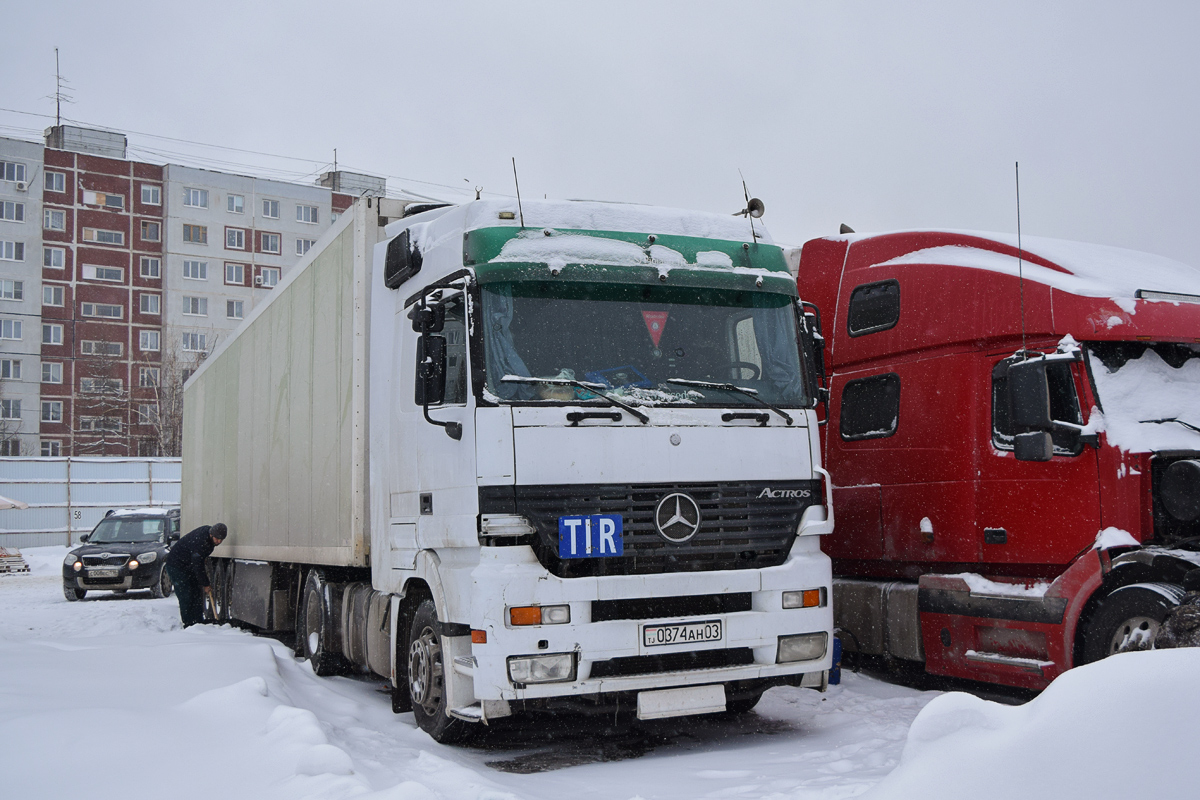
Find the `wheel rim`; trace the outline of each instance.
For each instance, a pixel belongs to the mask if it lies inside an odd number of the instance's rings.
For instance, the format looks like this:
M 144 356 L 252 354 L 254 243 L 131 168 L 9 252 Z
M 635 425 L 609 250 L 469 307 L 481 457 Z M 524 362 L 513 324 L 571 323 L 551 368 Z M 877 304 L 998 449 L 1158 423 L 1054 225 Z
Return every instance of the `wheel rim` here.
M 305 646 L 308 650 L 310 657 L 316 655 L 320 648 L 320 627 L 321 613 L 319 595 L 314 593 L 309 595 L 309 600 L 306 604 L 305 620 L 306 624 L 305 637 Z
M 409 666 L 408 673 L 410 694 L 414 704 L 421 706 L 428 716 L 434 716 L 441 698 L 441 680 L 442 674 L 441 651 L 437 636 L 430 627 L 425 627 L 420 634 L 411 644 L 409 650 Z
M 1158 621 L 1150 617 L 1144 616 L 1134 616 L 1121 623 L 1116 629 L 1109 644 L 1108 655 L 1112 655 L 1117 653 L 1150 649 L 1160 625 Z

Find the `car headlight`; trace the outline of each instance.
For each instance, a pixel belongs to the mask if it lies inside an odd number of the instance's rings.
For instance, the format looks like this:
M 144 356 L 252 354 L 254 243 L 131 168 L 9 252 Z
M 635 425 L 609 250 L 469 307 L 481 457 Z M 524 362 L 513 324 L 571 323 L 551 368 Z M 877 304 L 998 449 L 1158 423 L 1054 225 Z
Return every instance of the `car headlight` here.
M 68 553 L 64 560 L 64 566 L 71 566 L 78 562 L 79 558 L 76 554 L 72 553 Z
M 570 681 L 575 678 L 575 653 L 550 654 L 508 657 L 507 661 L 509 677 L 511 682 L 518 685 Z
M 150 551 L 139 555 L 135 558 L 142 564 L 146 564 L 154 562 L 157 558 L 157 551 Z
M 131 559 L 127 565 L 128 569 L 132 571 L 137 569 L 139 567 L 139 563 L 137 559 Z
M 565 605 L 509 607 L 509 625 L 515 627 L 533 625 L 565 624 L 570 622 L 570 606 Z

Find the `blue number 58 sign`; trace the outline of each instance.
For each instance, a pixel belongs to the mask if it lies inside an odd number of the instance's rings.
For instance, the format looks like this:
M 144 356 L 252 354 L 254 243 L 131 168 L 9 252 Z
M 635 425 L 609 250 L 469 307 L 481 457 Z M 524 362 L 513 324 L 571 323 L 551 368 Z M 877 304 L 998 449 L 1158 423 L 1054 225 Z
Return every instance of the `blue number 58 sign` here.
M 622 517 L 618 515 L 582 515 L 559 517 L 559 557 L 565 559 L 621 556 L 623 552 L 623 530 Z

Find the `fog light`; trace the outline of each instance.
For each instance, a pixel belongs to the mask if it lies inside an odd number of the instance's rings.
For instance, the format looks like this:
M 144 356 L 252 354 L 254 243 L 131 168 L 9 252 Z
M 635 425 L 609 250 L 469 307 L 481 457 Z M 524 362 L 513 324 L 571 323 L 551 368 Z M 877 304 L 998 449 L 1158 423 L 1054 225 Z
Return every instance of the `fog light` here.
M 821 588 L 798 591 L 784 592 L 782 596 L 782 607 L 785 609 L 819 607 L 826 605 L 826 590 Z
M 815 660 L 824 657 L 827 647 L 828 634 L 824 632 L 812 633 L 779 637 L 778 644 L 777 663 Z
M 78 572 L 82 570 L 83 565 L 81 561 L 76 561 L 73 565 L 74 571 Z
M 140 563 L 135 559 L 131 559 L 128 563 L 128 569 L 132 571 L 137 569 Z
M 570 681 L 575 678 L 575 653 L 552 654 L 509 657 L 507 661 L 510 681 L 517 685 Z
M 568 605 L 556 605 L 552 606 L 537 606 L 509 607 L 509 622 L 511 626 L 547 625 L 554 624 L 564 624 L 570 622 L 570 609 Z

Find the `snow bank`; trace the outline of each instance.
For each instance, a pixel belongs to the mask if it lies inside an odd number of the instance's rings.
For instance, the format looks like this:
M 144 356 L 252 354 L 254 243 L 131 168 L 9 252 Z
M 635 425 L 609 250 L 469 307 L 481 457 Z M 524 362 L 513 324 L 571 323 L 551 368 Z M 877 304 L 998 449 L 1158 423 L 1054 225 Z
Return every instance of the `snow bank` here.
M 1175 418 L 1200 427 L 1200 359 L 1191 358 L 1179 368 L 1174 368 L 1162 360 L 1157 353 L 1148 349 L 1137 359 L 1131 359 L 1115 372 L 1110 372 L 1097 357 L 1091 356 L 1090 367 L 1103 408 L 1103 416 L 1107 439 L 1111 444 L 1130 452 L 1150 452 L 1164 450 L 1200 450 L 1200 433 L 1174 422 L 1150 422 L 1146 421 Z
M 1091 800 L 1127 800 L 1131 798 L 1194 798 L 1197 794 L 1194 766 L 1196 715 L 1200 705 L 1200 648 L 1127 653 L 1069 671 L 1031 702 L 1021 706 L 1005 706 L 961 693 L 946 694 L 931 701 L 912 724 L 900 766 L 864 797 L 879 800 L 894 798 L 1008 800 L 1015 798 L 1087 798 Z
M 63 562 L 70 548 L 63 546 L 49 546 L 26 548 L 20 548 L 21 554 L 29 566 L 31 575 L 45 576 L 49 575 L 60 576 Z

